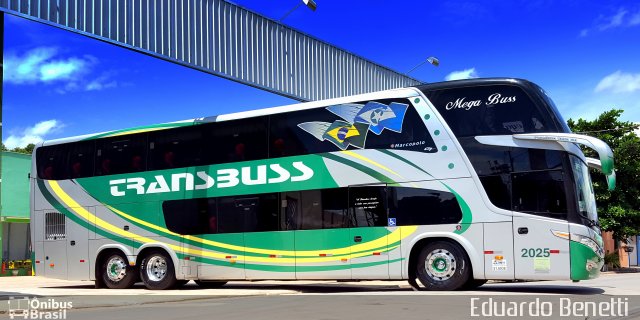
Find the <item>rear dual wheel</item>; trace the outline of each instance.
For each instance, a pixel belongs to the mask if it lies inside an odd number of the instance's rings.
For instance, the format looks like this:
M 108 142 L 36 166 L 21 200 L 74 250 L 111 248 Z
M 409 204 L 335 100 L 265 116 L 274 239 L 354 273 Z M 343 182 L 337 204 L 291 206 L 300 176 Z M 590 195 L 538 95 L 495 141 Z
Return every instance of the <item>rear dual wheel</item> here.
M 148 251 L 142 260 L 140 266 L 140 277 L 148 289 L 153 290 L 164 290 L 176 287 L 178 285 L 183 281 L 176 280 L 175 269 L 172 259 L 164 250 L 157 249 L 153 249 Z

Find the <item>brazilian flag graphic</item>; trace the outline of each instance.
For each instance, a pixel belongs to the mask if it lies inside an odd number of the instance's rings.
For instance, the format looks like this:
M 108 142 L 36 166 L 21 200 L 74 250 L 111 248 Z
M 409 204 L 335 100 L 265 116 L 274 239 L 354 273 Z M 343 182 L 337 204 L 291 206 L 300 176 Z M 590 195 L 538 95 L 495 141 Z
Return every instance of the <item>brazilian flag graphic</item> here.
M 327 140 L 333 143 L 344 151 L 350 144 L 357 148 L 364 148 L 367 133 L 369 128 L 369 124 L 357 123 L 352 124 L 341 120 L 337 120 L 330 125 L 322 137 Z

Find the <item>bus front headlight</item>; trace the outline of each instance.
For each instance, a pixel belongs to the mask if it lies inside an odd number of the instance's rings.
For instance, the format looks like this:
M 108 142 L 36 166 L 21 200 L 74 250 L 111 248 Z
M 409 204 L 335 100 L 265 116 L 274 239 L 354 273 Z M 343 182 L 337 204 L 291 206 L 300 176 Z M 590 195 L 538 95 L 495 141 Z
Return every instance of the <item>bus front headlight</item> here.
M 603 251 L 601 247 L 592 239 L 588 237 L 581 235 L 573 233 L 571 233 L 570 236 L 570 240 L 573 241 L 580 243 L 590 248 L 601 258 L 603 257 Z

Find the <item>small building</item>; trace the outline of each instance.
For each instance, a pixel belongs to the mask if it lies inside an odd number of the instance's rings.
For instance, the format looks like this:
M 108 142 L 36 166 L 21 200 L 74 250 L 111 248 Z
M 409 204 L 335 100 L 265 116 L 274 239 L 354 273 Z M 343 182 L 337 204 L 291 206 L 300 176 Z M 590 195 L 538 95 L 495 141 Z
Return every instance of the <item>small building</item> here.
M 4 262 L 5 273 L 0 275 L 10 275 L 7 269 L 9 269 L 9 261 L 21 261 L 29 259 L 31 257 L 29 245 L 29 223 L 30 219 L 29 196 L 29 180 L 28 176 L 31 166 L 31 155 L 9 152 L 2 152 L 0 160 L 1 164 L 0 171 L 0 261 Z M 26 270 L 21 270 L 20 273 L 24 274 Z

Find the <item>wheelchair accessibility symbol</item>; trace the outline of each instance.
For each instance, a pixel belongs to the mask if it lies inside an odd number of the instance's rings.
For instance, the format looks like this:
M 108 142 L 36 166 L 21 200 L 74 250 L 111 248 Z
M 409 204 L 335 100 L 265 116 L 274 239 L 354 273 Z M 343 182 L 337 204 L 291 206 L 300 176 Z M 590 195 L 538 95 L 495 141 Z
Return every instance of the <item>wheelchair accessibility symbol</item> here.
M 396 218 L 388 218 L 388 226 L 391 227 L 396 226 Z

